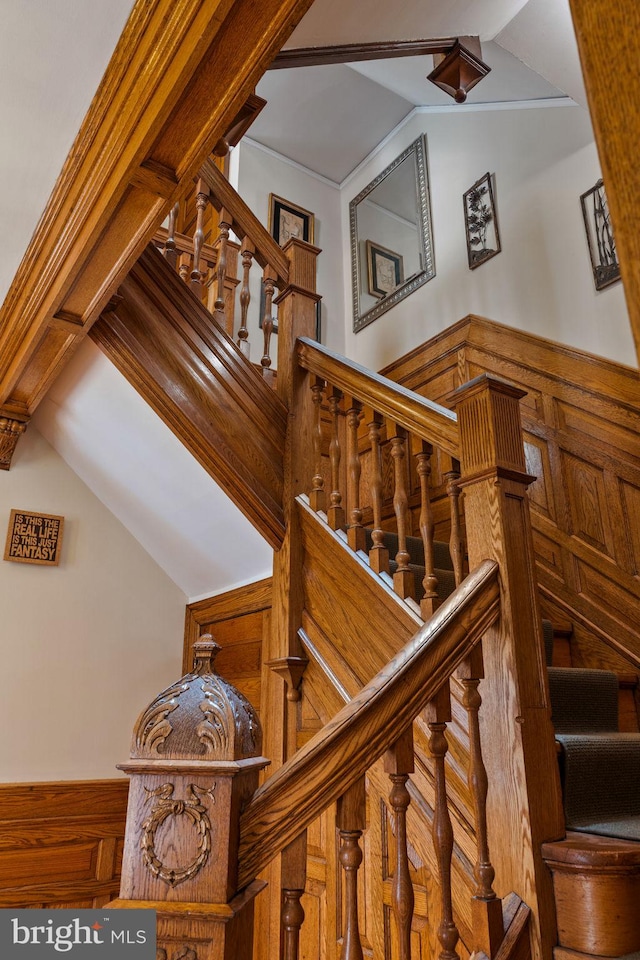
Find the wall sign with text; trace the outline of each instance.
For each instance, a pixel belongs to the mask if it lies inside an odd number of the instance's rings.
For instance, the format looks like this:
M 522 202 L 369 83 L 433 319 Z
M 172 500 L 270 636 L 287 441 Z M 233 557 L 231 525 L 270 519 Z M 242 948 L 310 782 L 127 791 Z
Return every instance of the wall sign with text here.
M 4 560 L 26 563 L 55 565 L 59 563 L 65 517 L 13 509 L 11 511 L 4 555 Z

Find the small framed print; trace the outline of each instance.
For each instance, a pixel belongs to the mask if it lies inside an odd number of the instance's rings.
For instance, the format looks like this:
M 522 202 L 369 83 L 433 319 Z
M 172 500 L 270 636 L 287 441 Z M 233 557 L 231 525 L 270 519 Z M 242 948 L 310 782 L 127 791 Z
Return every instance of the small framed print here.
M 368 292 L 376 298 L 381 299 L 392 293 L 404 280 L 403 256 L 367 239 L 366 244 L 366 252 L 368 283 Z
M 284 199 L 270 193 L 269 202 L 269 231 L 279 245 L 283 246 L 289 239 L 295 238 L 312 244 L 314 240 L 314 214 L 309 211 L 295 205 Z
M 64 524 L 64 517 L 23 510 L 11 509 L 5 548 L 4 559 L 9 561 L 35 564 L 58 565 L 60 557 Z
M 594 187 L 582 194 L 580 198 L 592 268 L 596 290 L 600 290 L 620 279 L 620 270 L 606 195 L 602 178 Z
M 467 248 L 469 268 L 473 270 L 486 261 L 499 253 L 501 248 L 491 174 L 487 173 L 463 194 L 463 199 Z

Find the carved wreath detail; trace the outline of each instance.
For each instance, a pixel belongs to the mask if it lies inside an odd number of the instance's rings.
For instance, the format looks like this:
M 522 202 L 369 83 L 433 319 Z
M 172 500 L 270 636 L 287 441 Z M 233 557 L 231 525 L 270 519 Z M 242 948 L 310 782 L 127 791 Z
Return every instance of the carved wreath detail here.
M 154 790 L 145 789 L 148 794 L 147 800 L 156 799 L 149 816 L 142 825 L 141 849 L 144 863 L 151 873 L 172 887 L 196 876 L 207 860 L 211 849 L 211 824 L 206 809 L 198 794 L 206 794 L 215 802 L 213 794 L 215 785 L 209 789 L 201 788 L 194 784 L 189 784 L 187 788 L 188 799 L 182 800 L 172 799 L 174 784 L 166 783 Z M 155 833 L 168 817 L 186 815 L 196 828 L 198 835 L 197 855 L 194 860 L 185 867 L 171 868 L 164 865 L 157 855 L 155 849 Z
M 175 951 L 172 957 L 172 960 L 198 960 L 196 952 L 192 947 L 184 946 Z M 156 956 L 156 960 L 168 960 L 168 957 L 166 949 L 162 947 L 157 947 Z

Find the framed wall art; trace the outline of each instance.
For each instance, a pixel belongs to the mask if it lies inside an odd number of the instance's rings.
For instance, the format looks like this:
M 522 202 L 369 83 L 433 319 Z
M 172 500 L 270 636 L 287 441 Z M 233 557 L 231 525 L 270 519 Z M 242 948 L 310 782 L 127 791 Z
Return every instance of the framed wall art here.
M 463 197 L 468 263 L 470 269 L 474 269 L 500 252 L 501 248 L 491 174 L 487 173 L 464 193 Z
M 368 283 L 368 292 L 373 296 L 381 299 L 393 293 L 404 280 L 403 257 L 399 254 L 369 240 L 366 240 L 366 252 Z
M 64 517 L 23 510 L 11 509 L 5 547 L 4 560 L 34 564 L 59 565 L 64 525 Z
M 278 244 L 283 245 L 291 238 L 299 239 L 309 243 L 314 243 L 314 214 L 271 193 L 269 199 L 269 214 L 268 229 Z
M 596 290 L 600 290 L 620 279 L 620 271 L 606 195 L 602 178 L 591 189 L 582 194 L 580 198 L 593 274 Z

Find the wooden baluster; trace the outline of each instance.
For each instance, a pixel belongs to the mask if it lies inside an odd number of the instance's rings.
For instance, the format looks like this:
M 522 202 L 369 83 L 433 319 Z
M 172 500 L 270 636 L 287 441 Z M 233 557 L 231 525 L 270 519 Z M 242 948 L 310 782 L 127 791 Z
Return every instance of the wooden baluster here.
M 447 492 L 450 502 L 451 531 L 450 536 L 450 552 L 454 570 L 456 587 L 460 584 L 463 578 L 464 546 L 462 538 L 459 500 L 460 492 L 458 484 L 460 477 L 460 468 L 458 460 L 452 460 L 452 469 L 443 475 L 447 483 Z
M 472 901 L 473 935 L 473 951 L 483 951 L 489 957 L 494 957 L 504 937 L 502 902 L 497 896 L 492 886 L 495 874 L 490 858 L 488 841 L 487 810 L 488 778 L 482 755 L 479 720 L 479 710 L 482 700 L 478 689 L 480 680 L 484 677 L 482 649 L 479 644 L 457 669 L 455 674 L 463 688 L 463 703 L 468 715 L 470 750 L 470 758 L 468 780 L 474 806 L 477 846 L 477 859 L 474 869 L 476 888 Z
M 327 513 L 329 525 L 335 530 L 344 528 L 345 523 L 345 513 L 342 504 L 342 495 L 340 489 L 340 468 L 341 452 L 339 431 L 340 425 L 340 405 L 342 398 L 342 394 L 337 388 L 333 388 L 329 400 L 329 405 L 331 417 L 331 437 L 329 449 L 329 453 L 331 472 L 331 484 L 330 503 Z
M 393 502 L 397 525 L 398 543 L 398 551 L 395 558 L 397 569 L 393 576 L 394 590 L 402 598 L 415 598 L 415 588 L 413 572 L 409 568 L 410 555 L 407 550 L 406 539 L 409 519 L 408 514 L 408 503 L 406 465 L 407 431 L 398 425 L 392 425 L 391 430 L 391 453 L 394 463 L 394 493 Z
M 181 253 L 178 259 L 178 271 L 181 278 L 187 284 L 189 280 L 191 260 L 190 255 L 186 253 Z
M 433 828 L 433 840 L 438 866 L 441 891 L 441 920 L 438 930 L 438 936 L 442 949 L 439 955 L 440 960 L 457 960 L 458 955 L 455 948 L 459 938 L 459 933 L 453 918 L 451 879 L 451 865 L 454 837 L 447 801 L 445 767 L 445 758 L 448 747 L 445 734 L 446 725 L 451 719 L 449 684 L 447 680 L 435 697 L 427 706 L 425 713 L 430 733 L 429 748 L 434 760 L 435 798 Z
M 247 321 L 250 302 L 250 286 L 249 281 L 255 248 L 252 242 L 246 236 L 242 243 L 241 249 L 243 277 L 239 298 L 241 313 L 241 320 L 238 332 L 238 346 L 240 350 L 247 359 L 250 359 L 250 344 L 248 338 L 248 332 Z
M 282 960 L 299 960 L 299 947 L 300 929 L 304 920 L 305 914 L 300 901 L 305 889 L 306 877 L 306 858 L 307 834 L 305 830 L 299 837 L 286 847 L 282 854 L 282 863 L 281 880 L 283 897 L 281 910 L 282 948 L 281 954 Z
M 362 833 L 366 826 L 366 803 L 364 778 L 360 778 L 338 801 L 336 819 L 340 840 L 339 860 L 345 873 L 345 903 L 343 937 L 341 960 L 363 960 L 363 955 L 359 930 L 358 907 L 357 872 L 362 862 L 363 856 L 359 843 Z
M 203 180 L 199 178 L 197 182 L 196 208 L 197 212 L 196 227 L 193 239 L 193 260 L 190 278 L 191 278 L 191 288 L 199 299 L 202 297 L 202 286 L 203 272 L 200 271 L 200 266 L 201 252 L 204 241 L 204 219 L 205 213 L 209 200 L 209 188 Z
M 216 282 L 216 298 L 214 302 L 214 317 L 223 329 L 226 329 L 225 318 L 225 286 L 227 266 L 227 248 L 232 218 L 226 209 L 222 206 L 219 216 L 219 233 L 217 247 Z
M 312 489 L 310 495 L 310 507 L 317 512 L 326 510 L 326 496 L 324 488 L 324 478 L 322 472 L 322 441 L 323 437 L 322 424 L 322 409 L 323 395 L 326 384 L 323 379 L 315 377 L 312 381 L 311 391 L 314 408 L 313 447 L 315 473 L 312 479 Z
M 392 783 L 392 788 L 389 799 L 395 819 L 396 859 L 392 890 L 392 907 L 396 922 L 399 948 L 398 960 L 411 960 L 411 929 L 414 905 L 414 894 L 410 874 L 407 845 L 406 814 L 410 801 L 410 797 L 406 784 L 410 773 L 414 772 L 414 756 L 412 727 L 410 726 L 386 754 L 384 760 L 384 767 Z
M 362 414 L 362 403 L 353 397 L 347 413 L 348 473 L 348 484 L 347 497 L 350 521 L 347 533 L 350 548 L 355 551 L 364 550 L 366 542 L 365 531 L 362 525 L 362 511 L 360 507 L 360 487 L 361 467 L 358 443 L 358 429 Z
M 384 545 L 384 532 L 381 525 L 383 484 L 381 440 L 380 436 L 383 419 L 382 415 L 374 411 L 373 418 L 369 424 L 369 438 L 371 445 L 371 456 L 372 460 L 371 473 L 371 489 L 373 520 L 372 545 L 369 555 L 370 566 L 376 573 L 389 572 L 389 551 Z
M 177 263 L 177 250 L 175 240 L 176 224 L 179 211 L 179 203 L 176 203 L 171 210 L 168 218 L 167 237 L 165 244 L 163 253 L 165 258 L 172 268 L 176 269 Z
M 264 350 L 261 362 L 263 377 L 269 380 L 273 378 L 273 373 L 270 369 L 272 361 L 270 355 L 270 344 L 274 323 L 272 315 L 272 306 L 276 275 L 272 268 L 268 266 L 264 268 L 263 281 L 264 279 L 265 305 L 262 321 L 264 340 Z
M 424 595 L 421 601 L 421 614 L 424 620 L 430 618 L 440 604 L 438 593 L 438 579 L 435 574 L 434 563 L 434 520 L 430 497 L 429 480 L 431 473 L 430 459 L 432 454 L 433 446 L 425 441 L 420 441 L 421 448 L 416 455 L 417 471 L 420 482 L 421 499 L 420 528 L 424 551 L 425 575 L 423 581 Z

